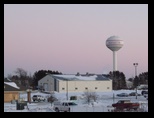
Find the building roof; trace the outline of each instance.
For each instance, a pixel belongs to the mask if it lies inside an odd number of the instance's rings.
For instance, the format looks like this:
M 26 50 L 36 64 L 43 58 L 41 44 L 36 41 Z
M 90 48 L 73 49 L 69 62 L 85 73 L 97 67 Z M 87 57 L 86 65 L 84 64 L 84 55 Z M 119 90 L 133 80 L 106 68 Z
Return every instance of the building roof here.
M 51 75 L 53 78 L 61 80 L 67 80 L 71 81 L 76 80 L 84 80 L 82 81 L 91 80 L 97 80 L 101 81 L 99 80 L 106 81 L 111 80 L 109 78 L 103 75 Z
M 20 86 L 15 83 L 15 82 L 4 80 L 4 91 L 21 91 L 26 90 L 26 87 Z
M 4 82 L 4 91 L 19 91 L 20 90 L 19 87 L 18 88 L 14 82 Z
M 19 89 L 19 87 L 13 82 L 5 82 L 3 83 L 13 87 L 17 89 Z

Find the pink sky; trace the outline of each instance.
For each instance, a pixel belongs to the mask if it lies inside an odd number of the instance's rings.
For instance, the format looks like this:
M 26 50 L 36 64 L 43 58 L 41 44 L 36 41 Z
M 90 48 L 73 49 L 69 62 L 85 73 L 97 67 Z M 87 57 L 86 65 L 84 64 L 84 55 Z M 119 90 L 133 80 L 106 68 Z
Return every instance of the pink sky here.
M 57 70 L 65 74 L 87 73 L 86 72 L 99 74 L 103 73 L 107 73 L 113 70 L 112 51 L 106 47 L 106 40 L 111 36 L 115 35 L 120 37 L 124 42 L 124 46 L 118 51 L 117 56 L 118 70 L 125 74 L 126 78 L 133 77 L 135 73 L 135 69 L 133 65 L 134 62 L 140 63 L 137 68 L 137 73 L 148 72 L 148 5 L 146 4 L 99 4 L 38 4 L 5 4 L 4 7 L 4 76 L 7 76 L 9 74 L 14 74 L 14 71 L 18 68 L 22 68 L 27 71 L 33 75 L 35 71 L 42 70 Z

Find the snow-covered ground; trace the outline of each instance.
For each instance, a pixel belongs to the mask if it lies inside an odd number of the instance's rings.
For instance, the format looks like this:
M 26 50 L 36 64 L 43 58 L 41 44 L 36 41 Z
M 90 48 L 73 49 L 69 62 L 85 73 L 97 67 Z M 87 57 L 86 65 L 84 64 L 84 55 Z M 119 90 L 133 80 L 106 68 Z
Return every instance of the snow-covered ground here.
M 123 93 L 128 93 L 135 92 L 135 90 L 117 90 L 119 91 L 105 92 L 97 92 L 96 94 L 98 97 L 99 98 L 95 101 L 97 102 L 92 102 L 89 104 L 85 103 L 85 100 L 83 96 L 84 93 L 68 93 L 68 98 L 70 98 L 70 96 L 77 96 L 78 99 L 73 102 L 75 102 L 79 105 L 71 107 L 71 112 L 111 112 L 112 108 L 113 110 L 112 104 L 117 102 L 118 101 L 123 99 L 127 100 L 131 100 L 133 102 L 138 102 L 140 103 L 140 107 L 142 110 L 142 112 L 148 112 L 148 100 L 143 96 L 137 96 L 137 98 L 136 100 L 136 96 L 122 97 L 117 97 L 116 94 Z M 27 105 L 24 110 L 16 110 L 16 103 L 12 104 L 13 103 L 4 103 L 4 112 L 55 112 L 53 109 L 53 105 L 50 103 L 46 101 L 44 102 L 35 102 L 27 103 Z M 55 92 L 54 95 L 57 99 L 61 101 L 66 100 L 67 96 L 67 94 L 65 93 L 59 93 Z M 37 91 L 33 91 L 31 94 L 31 97 L 36 94 L 39 95 L 41 95 L 47 98 L 51 95 L 50 94 L 42 93 Z M 20 95 L 20 99 L 26 101 L 27 101 L 27 93 L 21 93 Z M 140 94 L 141 94 L 141 90 L 136 91 Z

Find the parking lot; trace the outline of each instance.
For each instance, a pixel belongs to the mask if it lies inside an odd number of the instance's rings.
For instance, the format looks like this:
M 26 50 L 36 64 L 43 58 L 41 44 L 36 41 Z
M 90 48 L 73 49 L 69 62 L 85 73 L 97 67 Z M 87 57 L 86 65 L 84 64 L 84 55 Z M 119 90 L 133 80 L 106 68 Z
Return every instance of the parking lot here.
M 89 104 L 85 103 L 84 97 L 83 99 L 81 96 L 81 98 L 75 101 L 78 105 L 74 107 L 75 106 L 71 107 L 71 111 L 69 112 L 108 112 L 112 109 L 112 104 L 117 102 L 120 100 L 130 100 L 133 102 L 137 102 L 141 104 L 140 108 L 143 108 L 146 113 L 148 110 L 148 101 L 145 97 L 141 95 L 142 96 L 137 96 L 137 98 L 136 100 L 136 96 L 120 97 L 117 96 L 117 94 L 122 93 L 130 93 L 134 91 L 132 90 L 121 90 L 119 91 L 109 92 L 105 92 L 97 93 L 98 97 L 99 96 L 96 102 L 92 102 Z M 44 101 L 39 101 L 41 102 L 35 101 L 31 101 L 31 103 L 27 103 L 27 105 L 24 110 L 16 110 L 16 104 L 6 103 L 4 103 L 4 112 L 55 112 L 53 109 L 53 104 L 52 104 L 46 100 Z M 61 101 L 66 100 L 66 93 L 55 93 L 56 98 L 57 98 Z M 69 97 L 75 95 L 80 96 L 84 93 L 69 93 Z M 47 98 L 48 95 L 49 97 L 49 94 L 41 93 L 33 93 L 32 95 L 33 97 L 33 94 L 38 94 L 43 96 Z M 19 97 L 22 97 L 26 99 L 27 98 L 26 94 L 23 94 Z M 141 91 L 138 91 L 138 93 L 141 93 Z

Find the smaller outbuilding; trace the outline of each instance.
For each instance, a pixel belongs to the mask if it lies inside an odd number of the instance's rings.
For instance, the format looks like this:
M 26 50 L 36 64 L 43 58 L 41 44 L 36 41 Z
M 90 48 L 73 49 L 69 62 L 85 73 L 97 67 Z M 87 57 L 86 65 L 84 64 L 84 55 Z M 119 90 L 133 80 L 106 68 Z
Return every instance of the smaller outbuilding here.
M 14 100 L 18 100 L 19 98 L 20 92 L 25 91 L 26 91 L 26 88 L 21 86 L 22 87 L 17 86 L 17 84 L 16 83 L 11 81 L 7 79 L 5 79 L 4 82 L 4 102 L 10 102 Z

